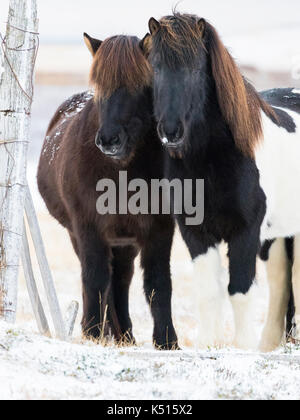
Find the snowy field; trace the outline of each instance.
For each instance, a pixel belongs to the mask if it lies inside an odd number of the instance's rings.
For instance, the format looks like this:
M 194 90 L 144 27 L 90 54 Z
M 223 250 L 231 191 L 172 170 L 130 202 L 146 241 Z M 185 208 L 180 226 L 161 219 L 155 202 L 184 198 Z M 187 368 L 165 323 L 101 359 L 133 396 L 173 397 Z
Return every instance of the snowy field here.
M 102 347 L 93 343 L 82 341 L 80 327 L 81 302 L 80 265 L 73 251 L 66 232 L 49 215 L 37 191 L 35 177 L 39 154 L 48 122 L 60 103 L 72 94 L 85 90 L 87 86 L 72 86 L 76 74 L 80 83 L 86 82 L 90 60 L 89 54 L 81 43 L 81 35 L 84 30 L 102 38 L 117 33 L 134 33 L 141 36 L 145 33 L 147 20 L 152 15 L 158 17 L 169 12 L 174 2 L 167 0 L 154 0 L 143 5 L 135 0 L 129 4 L 114 0 L 110 1 L 105 10 L 99 9 L 99 0 L 90 0 L 88 8 L 82 8 L 82 0 L 40 2 L 41 34 L 41 45 L 37 69 L 40 80 L 67 84 L 68 86 L 36 85 L 33 113 L 31 144 L 29 154 L 28 178 L 34 196 L 46 249 L 63 313 L 73 299 L 80 303 L 80 309 L 72 341 L 64 343 L 39 336 L 21 269 L 17 323 L 13 328 L 0 322 L 0 399 L 215 399 L 300 399 L 300 349 L 290 344 L 269 355 L 243 352 L 230 348 L 234 331 L 231 308 L 228 301 L 225 323 L 226 348 L 201 351 L 194 349 L 196 325 L 191 308 L 191 279 L 192 271 L 189 254 L 178 233 L 174 242 L 172 260 L 173 294 L 173 314 L 182 352 L 158 352 L 151 349 L 152 319 L 142 291 L 142 273 L 137 262 L 130 294 L 130 307 L 137 347 L 133 348 Z M 219 30 L 224 40 L 258 89 L 279 86 L 300 87 L 300 0 L 255 0 L 241 4 L 238 0 L 212 1 L 184 0 L 180 9 L 195 12 L 208 18 Z M 257 308 L 253 318 L 259 339 L 266 317 L 268 294 L 264 264 L 258 262 Z M 43 302 L 49 321 L 50 315 L 35 259 L 34 268 Z M 6 10 L 7 0 L 1 0 L 1 13 Z M 227 264 L 224 247 L 224 266 Z M 68 12 L 72 6 L 72 19 Z
M 125 400 L 162 399 L 200 400 L 211 399 L 228 399 L 232 400 L 251 399 L 277 400 L 284 399 L 300 399 L 300 351 L 286 348 L 268 357 L 251 353 L 241 353 L 237 351 L 209 351 L 201 352 L 189 351 L 160 353 L 144 347 L 127 350 L 112 348 L 104 349 L 88 343 L 63 343 L 41 337 L 18 328 L 11 329 L 0 323 L 0 394 L 2 399 L 112 399 Z

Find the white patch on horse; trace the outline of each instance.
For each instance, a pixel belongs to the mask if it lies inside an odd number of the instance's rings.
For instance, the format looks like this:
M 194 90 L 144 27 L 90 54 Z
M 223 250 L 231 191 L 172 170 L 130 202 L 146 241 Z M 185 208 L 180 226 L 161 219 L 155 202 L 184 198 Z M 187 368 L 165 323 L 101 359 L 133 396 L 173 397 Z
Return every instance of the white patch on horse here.
M 284 335 L 285 325 L 285 321 L 290 294 L 290 286 L 288 272 L 288 267 L 289 263 L 286 250 L 285 239 L 280 238 L 275 241 L 270 250 L 269 258 L 267 262 L 267 270 L 269 287 L 270 291 L 269 296 L 269 304 L 267 321 L 263 331 L 262 337 L 260 345 L 260 350 L 264 352 L 269 352 L 274 350 L 281 345 Z
M 290 237 L 300 233 L 300 186 L 299 182 L 300 178 L 300 116 L 295 112 L 282 108 L 293 119 L 296 125 L 296 133 L 289 133 L 284 128 L 276 126 L 262 111 L 262 116 L 264 137 L 256 151 L 256 163 L 260 173 L 260 184 L 266 195 L 267 201 L 267 213 L 261 229 L 261 240 L 272 239 L 280 237 Z
M 225 290 L 221 280 L 223 271 L 220 254 L 218 248 L 210 248 L 207 253 L 196 258 L 193 262 L 193 283 L 192 290 L 193 312 L 197 321 L 198 329 L 196 346 L 199 348 L 204 348 L 223 345 L 225 341 L 224 336 L 224 306 L 226 302 Z
M 231 301 L 233 309 L 235 324 L 235 333 L 234 346 L 241 349 L 249 350 L 253 350 L 257 349 L 258 345 L 258 338 L 255 331 L 254 319 L 257 306 L 257 299 L 259 294 L 259 290 L 256 284 L 254 282 L 247 294 L 237 293 L 231 297 Z

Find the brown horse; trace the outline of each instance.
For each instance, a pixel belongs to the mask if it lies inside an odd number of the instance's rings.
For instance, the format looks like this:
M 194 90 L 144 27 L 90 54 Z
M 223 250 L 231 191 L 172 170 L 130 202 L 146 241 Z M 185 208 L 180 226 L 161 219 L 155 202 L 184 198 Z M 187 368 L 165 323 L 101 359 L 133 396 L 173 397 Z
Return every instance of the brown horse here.
M 38 172 L 38 185 L 49 211 L 68 231 L 74 248 L 81 262 L 83 295 L 83 332 L 85 336 L 98 339 L 110 332 L 118 342 L 134 342 L 128 304 L 129 288 L 133 274 L 135 257 L 141 251 L 141 263 L 144 270 L 144 290 L 154 318 L 153 340 L 156 347 L 162 349 L 178 348 L 177 337 L 172 323 L 171 306 L 171 294 L 170 255 L 175 223 L 169 215 L 99 214 L 96 209 L 98 195 L 96 187 L 99 180 L 110 179 L 118 186 L 120 171 L 127 171 L 128 181 L 138 178 L 150 184 L 152 178 L 163 178 L 163 153 L 153 120 L 151 80 L 152 76 L 150 67 L 142 52 L 139 39 L 135 37 L 115 36 L 102 42 L 85 35 L 85 41 L 94 58 L 90 78 L 95 94 L 85 93 L 74 96 L 61 105 L 50 123 L 41 156 Z

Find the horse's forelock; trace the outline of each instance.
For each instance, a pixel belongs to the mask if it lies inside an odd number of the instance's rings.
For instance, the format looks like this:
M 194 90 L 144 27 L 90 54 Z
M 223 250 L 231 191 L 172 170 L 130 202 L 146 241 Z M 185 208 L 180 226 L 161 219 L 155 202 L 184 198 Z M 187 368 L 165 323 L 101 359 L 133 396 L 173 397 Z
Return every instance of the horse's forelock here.
M 154 50 L 159 52 L 162 58 L 163 62 L 167 64 L 171 69 L 181 64 L 188 66 L 192 66 L 199 51 L 199 44 L 203 46 L 201 35 L 201 30 L 198 24 L 199 18 L 194 15 L 175 13 L 172 15 L 163 17 L 160 21 L 160 29 L 153 37 Z
M 135 93 L 147 86 L 151 84 L 152 73 L 150 65 L 144 56 L 140 47 L 140 41 L 137 37 L 121 36 L 115 36 L 104 41 L 95 55 L 90 74 L 90 84 L 94 87 L 96 99 L 103 98 L 109 98 L 119 87 L 126 87 L 130 93 Z

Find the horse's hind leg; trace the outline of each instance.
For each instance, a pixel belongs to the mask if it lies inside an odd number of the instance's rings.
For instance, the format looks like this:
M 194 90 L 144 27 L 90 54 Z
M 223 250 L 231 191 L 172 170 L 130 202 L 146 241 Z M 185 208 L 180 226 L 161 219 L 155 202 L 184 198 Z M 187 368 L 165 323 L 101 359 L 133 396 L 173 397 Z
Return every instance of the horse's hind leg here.
M 77 235 L 77 241 L 82 270 L 83 315 L 82 324 L 83 332 L 86 337 L 97 339 L 102 338 L 108 334 L 111 330 L 116 339 L 120 339 L 119 330 L 117 320 L 114 316 L 113 300 L 110 293 L 111 279 L 111 248 L 101 240 L 94 227 L 84 229 L 81 227 Z
M 133 247 L 130 246 L 126 247 L 119 247 L 113 248 L 112 272 L 112 291 L 116 312 L 121 330 L 122 337 L 121 344 L 134 344 L 135 342 L 132 332 L 132 324 L 129 313 L 129 289 L 134 271 L 134 260 L 137 255 L 137 250 Z
M 277 239 L 270 249 L 269 257 L 267 263 L 267 271 L 270 294 L 267 321 L 263 331 L 262 338 L 260 344 L 260 350 L 264 352 L 268 352 L 273 350 L 280 346 L 284 336 L 285 323 L 285 319 L 287 311 L 290 294 L 289 271 L 290 262 L 289 263 L 284 239 Z

